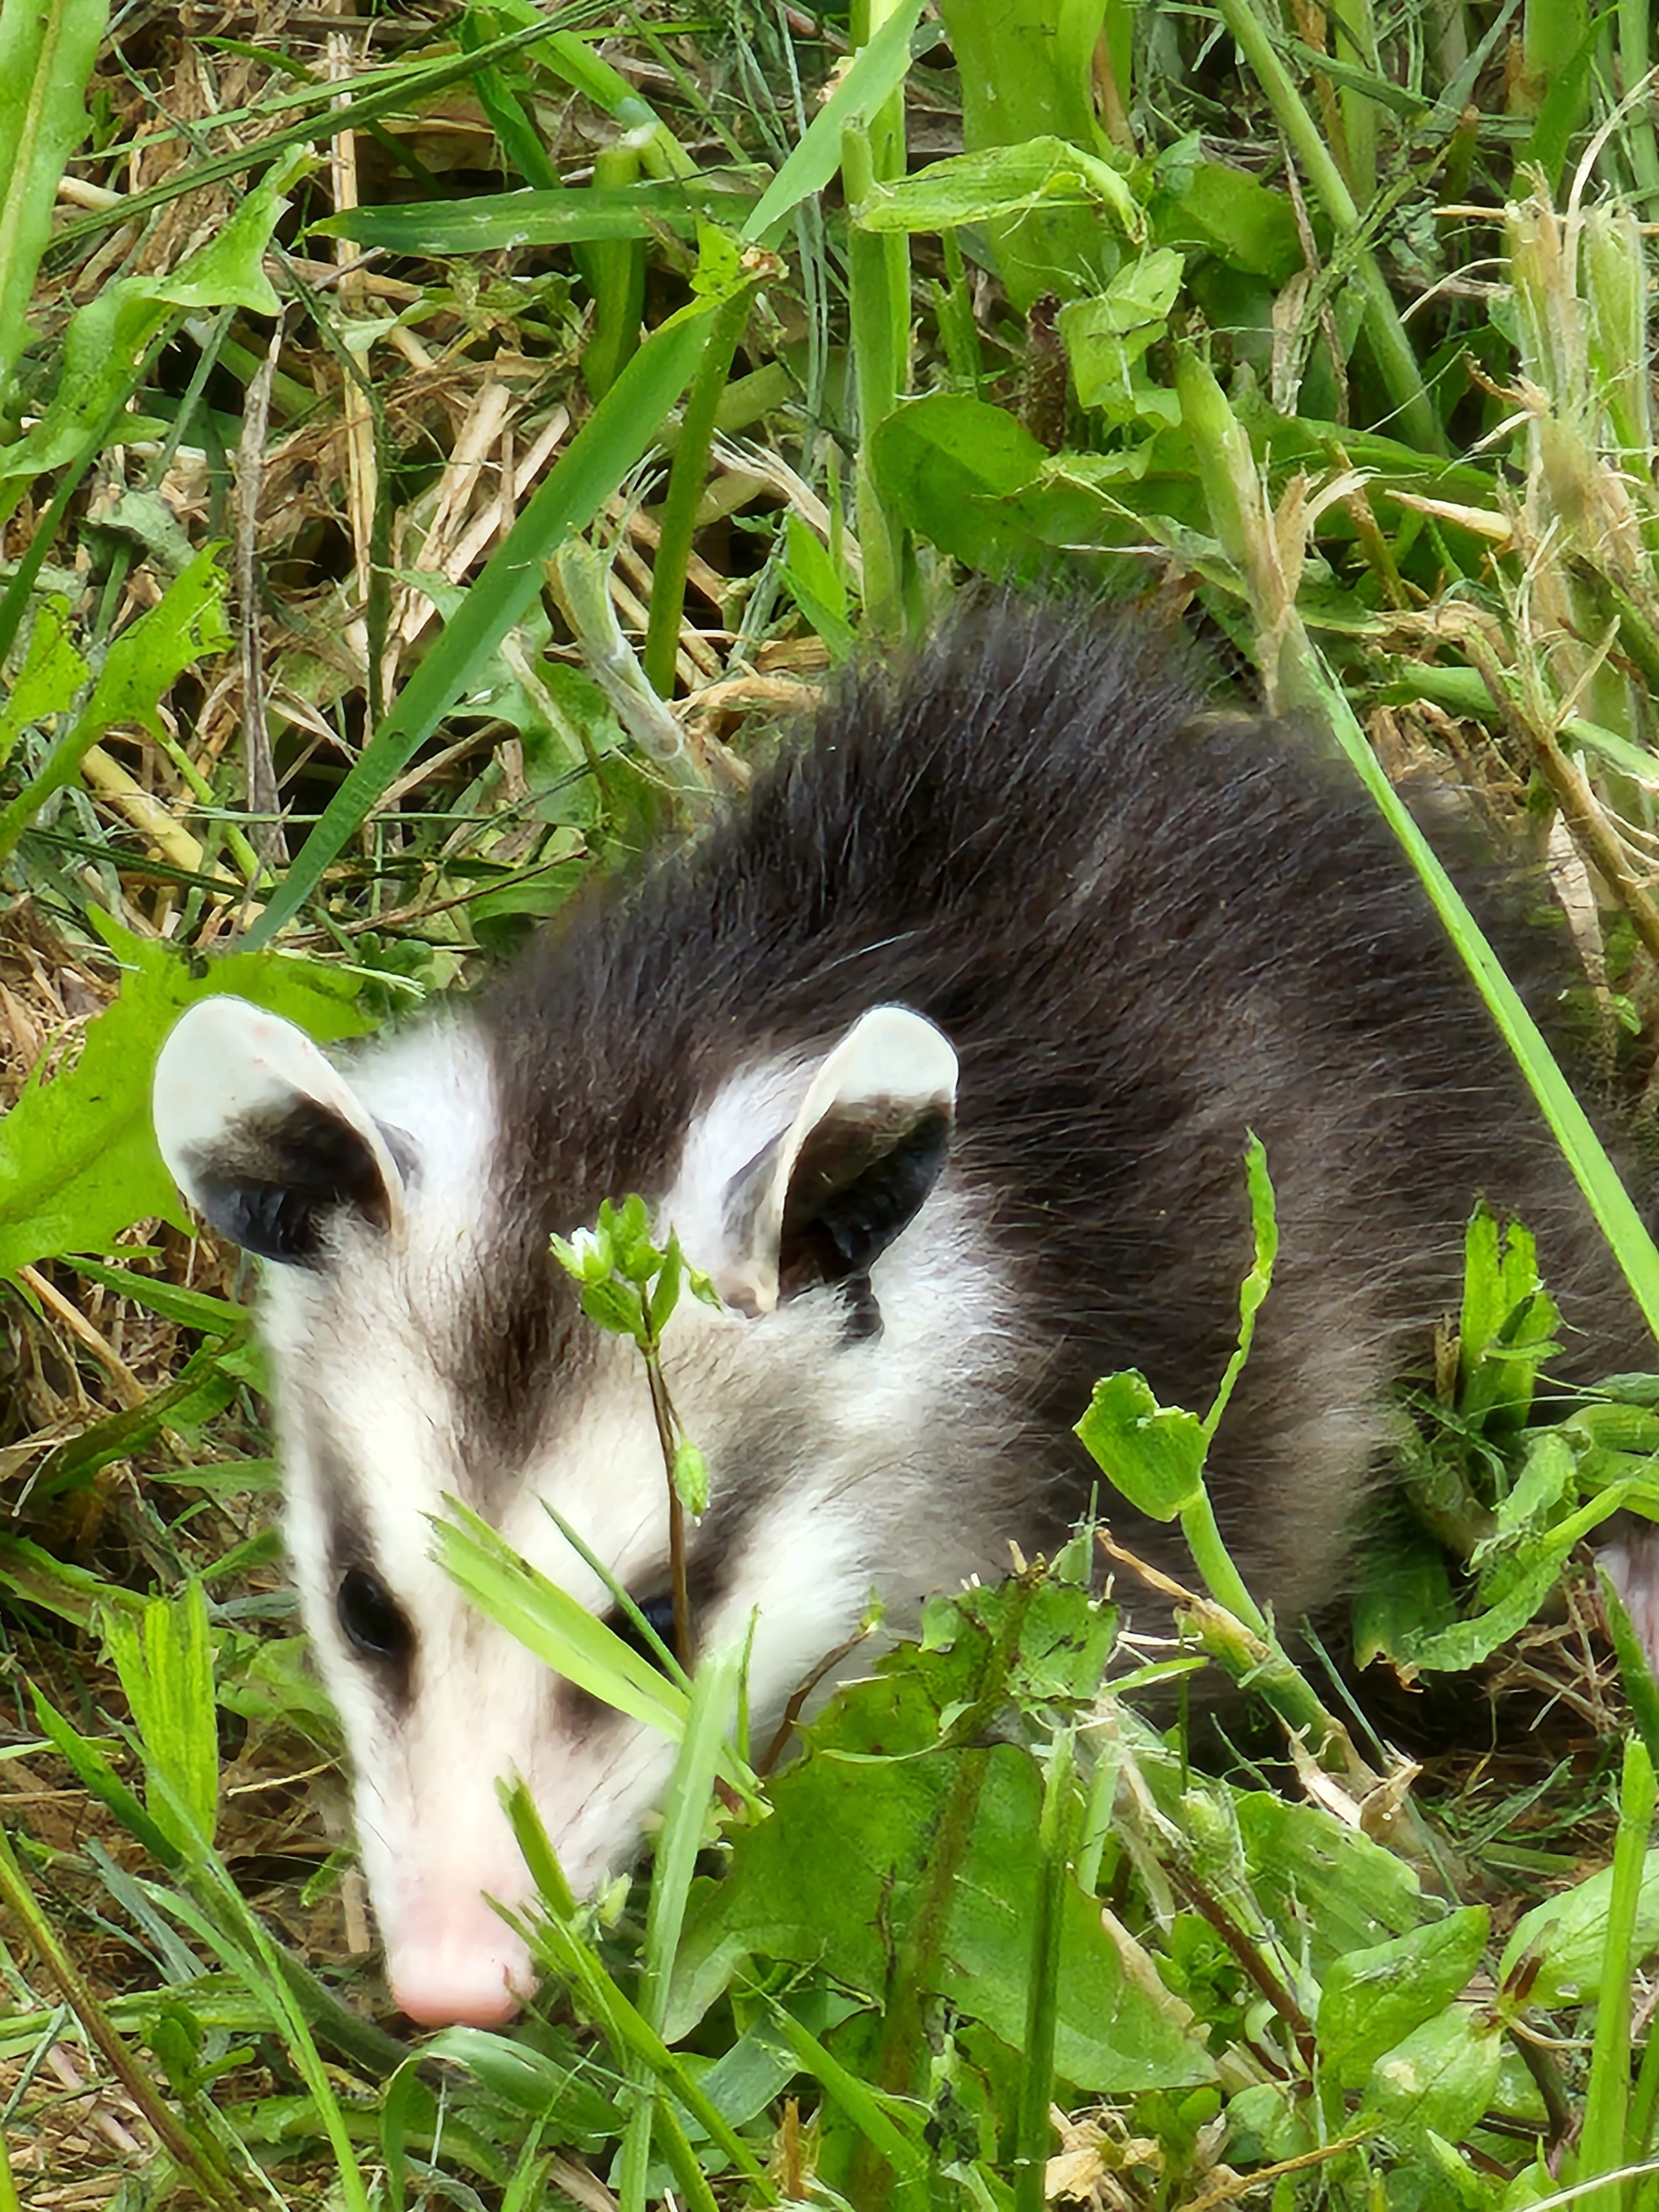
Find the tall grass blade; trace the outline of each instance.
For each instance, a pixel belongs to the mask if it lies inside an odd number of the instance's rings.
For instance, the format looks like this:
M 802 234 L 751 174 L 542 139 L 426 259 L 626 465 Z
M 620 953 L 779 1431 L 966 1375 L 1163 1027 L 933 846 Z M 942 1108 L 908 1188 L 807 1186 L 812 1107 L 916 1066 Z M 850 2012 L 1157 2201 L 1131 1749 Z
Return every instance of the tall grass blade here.
M 1068 1844 L 1077 1805 L 1073 1760 L 1074 1735 L 1071 1728 L 1060 1728 L 1054 1735 L 1048 1762 L 1039 1831 L 1036 1911 L 1032 1929 L 1024 2069 L 1015 2121 L 1013 2155 L 1015 2212 L 1042 2212 L 1046 2201 L 1046 2168 L 1053 2136 L 1048 2111 L 1053 2095 L 1063 1902 L 1068 1869 Z
M 660 536 L 654 568 L 643 658 L 644 674 L 659 699 L 672 696 L 686 582 L 698 511 L 715 428 L 716 411 L 729 382 L 732 359 L 748 315 L 752 285 L 746 283 L 723 301 L 714 316 L 683 415 L 660 519 Z
M 107 21 L 107 0 L 3 0 L 0 7 L 0 422 L 4 418 L 12 374 L 27 338 L 27 313 L 37 270 L 48 238 L 56 192 L 64 166 L 89 125 L 83 98 Z
M 1384 276 L 1364 236 L 1361 215 L 1315 118 L 1309 112 L 1253 0 L 1218 0 L 1217 12 L 1246 57 L 1350 260 L 1364 301 L 1365 328 L 1382 377 L 1399 412 L 1401 434 L 1425 453 L 1444 455 L 1449 444 L 1422 379 L 1416 352 L 1400 320 Z
M 842 133 L 875 112 L 902 82 L 909 65 L 911 40 L 926 0 L 902 0 L 860 50 L 744 223 L 741 234 L 745 243 L 770 242 L 803 202 L 822 192 L 835 177 L 842 161 Z
M 313 830 L 273 897 L 243 942 L 254 950 L 289 921 L 320 884 L 325 873 L 507 633 L 526 616 L 542 586 L 542 565 L 566 536 L 586 526 L 655 441 L 664 419 L 693 375 L 720 300 L 701 300 L 658 329 L 629 362 L 456 610 Z
M 1616 1842 L 1586 2112 L 1579 2144 L 1578 2176 L 1581 2182 L 1620 2171 L 1626 2161 L 1626 2131 L 1630 2098 L 1632 1976 L 1639 1960 L 1632 1954 L 1637 1913 L 1656 1802 L 1655 1770 L 1640 1738 L 1632 1735 L 1626 1744 Z M 1624 2193 L 1615 2183 L 1583 2195 L 1583 2212 L 1619 2212 Z

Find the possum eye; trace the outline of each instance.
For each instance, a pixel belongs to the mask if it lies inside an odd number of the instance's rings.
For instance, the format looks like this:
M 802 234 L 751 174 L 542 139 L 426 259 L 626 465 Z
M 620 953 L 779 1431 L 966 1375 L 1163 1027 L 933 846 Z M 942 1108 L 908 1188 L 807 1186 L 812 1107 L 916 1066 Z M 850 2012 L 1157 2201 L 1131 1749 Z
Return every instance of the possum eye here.
M 661 1643 L 672 1651 L 674 1644 L 674 1610 L 672 1593 L 664 1593 L 635 1601 L 639 1613 Z M 653 1665 L 660 1665 L 659 1656 L 630 1617 L 619 1606 L 612 1607 L 605 1623 L 623 1643 Z
M 375 1575 L 354 1567 L 343 1575 L 337 1596 L 337 1613 L 343 1631 L 352 1647 L 367 1658 L 406 1664 L 413 1650 L 414 1633 L 405 1615 Z

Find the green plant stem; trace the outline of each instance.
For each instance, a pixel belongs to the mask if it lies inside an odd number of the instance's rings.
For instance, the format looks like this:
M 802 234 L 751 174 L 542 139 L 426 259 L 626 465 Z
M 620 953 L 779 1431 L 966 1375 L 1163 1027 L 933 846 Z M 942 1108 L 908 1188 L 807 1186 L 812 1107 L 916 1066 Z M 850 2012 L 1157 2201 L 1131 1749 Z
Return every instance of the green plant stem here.
M 1049 2114 L 1053 2094 L 1060 1947 L 1067 1869 L 1067 1844 L 1076 1808 L 1073 1730 L 1068 1727 L 1055 1731 L 1048 1765 L 1039 1827 L 1036 1909 L 1030 1938 L 1024 2054 L 1014 2128 L 1014 2212 L 1042 2212 L 1047 2201 L 1046 2168 L 1054 2136 Z
M 675 1478 L 677 1423 L 661 1370 L 659 1344 L 647 1310 L 641 1349 L 647 1373 L 655 1427 L 664 1461 L 669 1511 L 670 1557 L 673 1607 L 675 1656 L 681 1668 L 689 1675 L 695 1662 L 694 1628 L 689 1593 L 684 1506 Z
M 1344 83 L 1339 95 L 1348 158 L 1347 183 L 1357 201 L 1368 204 L 1376 190 L 1376 107 L 1368 94 L 1358 87 Z M 1378 67 L 1371 0 L 1348 0 L 1332 17 L 1334 48 L 1337 58 L 1371 71 Z
M 1633 1735 L 1626 1743 L 1616 1842 L 1585 2118 L 1580 2140 L 1577 2177 L 1580 2182 L 1619 2171 L 1626 2163 L 1626 2132 L 1630 2087 L 1631 1978 L 1637 1960 L 1632 1955 L 1636 1918 L 1656 1802 L 1655 1769 L 1639 1737 Z M 1583 2212 L 1618 2212 L 1623 2191 L 1611 2184 L 1582 2197 Z
M 660 538 L 655 561 L 643 663 L 646 678 L 660 698 L 672 696 L 687 573 L 719 405 L 727 386 L 732 360 L 748 315 L 752 290 L 744 284 L 716 310 L 685 405 L 660 520 Z
M 1659 196 L 1659 148 L 1651 114 L 1650 95 L 1644 94 L 1628 111 L 1622 135 L 1639 191 L 1649 203 L 1644 213 L 1652 219 Z M 1650 65 L 1650 0 L 1618 0 L 1618 45 L 1625 95 L 1628 100 L 1646 79 Z
M 1449 449 L 1423 381 L 1414 350 L 1401 325 L 1380 267 L 1364 239 L 1361 217 L 1347 185 L 1294 85 L 1269 33 L 1249 0 L 1217 0 L 1217 11 L 1250 65 L 1352 265 L 1364 300 L 1366 328 L 1386 386 L 1400 414 L 1402 434 L 1424 452 L 1443 456 Z
M 1650 2021 L 1644 2043 L 1641 2062 L 1627 2116 L 1626 2133 L 1628 2156 L 1643 2162 L 1650 2158 L 1656 2112 L 1659 2106 L 1659 2033 Z M 1659 2173 L 1642 2182 L 1636 2200 L 1637 2212 L 1648 2212 L 1648 2209 L 1659 2197 Z
M 3 1828 L 0 1825 L 0 1899 L 43 1960 L 63 1996 L 80 2020 L 89 2038 L 169 2155 L 214 2204 L 234 2209 L 240 2201 L 228 2176 L 207 2159 L 201 2146 L 180 2128 L 175 2115 L 157 2093 L 153 2081 L 137 2063 L 59 1942 L 54 1929 L 36 1902 Z
M 1206 1589 L 1214 1599 L 1264 1642 L 1272 1641 L 1267 1623 L 1254 1601 L 1223 1540 L 1207 1490 L 1200 1490 L 1200 1498 L 1180 1515 L 1182 1533 Z
M 1098 1887 L 1100 1864 L 1110 1831 L 1119 1778 L 1123 1761 L 1123 1745 L 1111 1707 L 1105 1707 L 1105 1717 L 1095 1730 L 1095 1759 L 1076 1863 L 1077 1881 L 1086 1894 L 1093 1896 Z
M 903 529 L 882 501 L 867 459 L 872 440 L 904 390 L 910 306 L 909 247 L 903 234 L 874 234 L 854 227 L 847 240 L 849 331 L 856 386 L 859 444 L 854 471 L 854 498 L 863 560 L 865 616 L 880 635 L 896 636 L 902 619 Z M 906 169 L 902 86 L 881 104 L 866 123 L 842 132 L 842 175 L 849 204 L 860 204 L 874 185 L 902 179 Z M 854 45 L 863 48 L 898 10 L 891 0 L 854 0 L 851 25 Z
M 638 345 L 645 291 L 646 255 L 643 240 L 612 240 L 592 243 L 586 250 L 585 270 L 595 301 L 592 330 L 582 353 L 582 374 L 592 398 L 601 399 Z M 603 190 L 633 185 L 641 167 L 638 150 L 626 141 L 601 149 L 594 159 L 594 184 Z

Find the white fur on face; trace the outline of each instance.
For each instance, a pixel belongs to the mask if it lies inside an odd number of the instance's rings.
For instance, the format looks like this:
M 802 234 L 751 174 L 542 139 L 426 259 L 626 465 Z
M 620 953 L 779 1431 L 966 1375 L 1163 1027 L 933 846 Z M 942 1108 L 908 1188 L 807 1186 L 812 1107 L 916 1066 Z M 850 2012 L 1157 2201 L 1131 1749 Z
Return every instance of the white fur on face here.
M 529 1881 L 495 1793 L 500 1777 L 524 1777 L 574 1887 L 589 1893 L 629 1855 L 671 1771 L 674 1747 L 647 1727 L 573 1699 L 514 1638 L 476 1613 L 429 1557 L 429 1517 L 470 1488 L 456 1406 L 416 1316 L 441 1312 L 450 1288 L 489 1262 L 479 1244 L 480 1194 L 495 1136 L 486 1061 L 469 1032 L 457 1024 L 379 1055 L 356 1080 L 361 1097 L 413 1151 L 403 1244 L 349 1225 L 328 1271 L 275 1270 L 266 1310 L 288 1455 L 288 1529 L 309 1627 L 352 1753 L 358 1831 L 396 1994 L 422 2020 L 500 2020 L 529 1977 L 524 1947 L 479 1899 L 523 1903 Z M 963 1195 L 945 1180 L 872 1276 L 885 1325 L 878 1339 L 848 1344 L 841 1297 L 811 1293 L 753 1321 L 684 1298 L 668 1332 L 664 1369 L 683 1424 L 708 1455 L 717 1510 L 725 1483 L 746 1510 L 720 1595 L 696 1623 L 705 1650 L 741 1643 L 756 1617 L 748 1690 L 757 1731 L 768 1729 L 817 1662 L 855 1629 L 873 1583 L 906 1607 L 939 1582 L 1003 1562 L 963 1553 L 960 1532 L 930 1495 L 927 1471 L 969 1406 L 984 1423 L 988 1378 L 1007 1352 L 986 1316 L 1012 1309 Z M 611 1610 L 606 1587 L 568 1546 L 543 1505 L 553 1504 L 636 1599 L 667 1589 L 667 1488 L 643 1374 L 632 1344 L 595 1334 L 501 1520 L 501 1534 L 550 1578 L 599 1613 Z M 676 1226 L 694 1264 L 713 1257 L 726 1184 L 792 1116 L 811 1071 L 793 1065 L 751 1071 L 726 1087 L 692 1128 L 659 1220 Z M 354 1501 L 365 1559 L 413 1625 L 419 1641 L 410 1710 L 395 1714 L 374 1672 L 349 1645 L 336 1618 L 335 1490 Z

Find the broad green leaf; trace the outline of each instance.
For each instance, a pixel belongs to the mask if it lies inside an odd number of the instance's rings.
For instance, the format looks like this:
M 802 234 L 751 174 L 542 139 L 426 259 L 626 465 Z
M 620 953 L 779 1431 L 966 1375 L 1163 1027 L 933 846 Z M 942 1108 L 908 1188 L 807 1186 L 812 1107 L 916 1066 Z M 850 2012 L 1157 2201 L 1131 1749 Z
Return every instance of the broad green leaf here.
M 151 1817 L 183 1854 L 192 1858 L 212 1844 L 216 1823 L 219 1768 L 212 1657 L 204 1597 L 200 1584 L 191 1580 L 177 1597 L 156 1599 L 146 1606 L 140 1622 L 117 1607 L 103 1614 L 104 1635 L 140 1737 L 149 1784 L 146 1807 Z
M 1533 1237 L 1519 1223 L 1503 1230 L 1485 1204 L 1476 1208 L 1466 1231 L 1464 1290 L 1460 1322 L 1459 1411 L 1467 1420 L 1488 1420 L 1495 1414 L 1503 1427 L 1519 1427 L 1530 1407 L 1536 1370 L 1548 1355 L 1559 1314 L 1541 1285 Z
M 840 663 L 849 658 L 854 647 L 854 631 L 849 619 L 847 583 L 822 540 L 800 517 L 792 513 L 785 520 L 784 556 L 778 562 L 778 575 L 826 647 L 833 662 Z
M 1513 1537 L 1545 1528 L 1554 1508 L 1571 1494 L 1576 1467 L 1575 1455 L 1569 1439 L 1559 1431 L 1544 1430 L 1528 1437 L 1521 1470 L 1507 1496 L 1499 1501 L 1496 1516 L 1498 1535 Z
M 1178 294 L 1183 266 L 1182 255 L 1159 247 L 1121 269 L 1102 295 L 1066 305 L 1056 318 L 1080 404 L 1091 408 L 1133 408 L 1132 375 L 1149 347 L 1163 335 L 1170 311 Z
M 66 1252 L 108 1252 L 119 1232 L 137 1221 L 158 1216 L 183 1229 L 189 1222 L 155 1144 L 150 1117 L 150 1084 L 160 1047 L 179 1012 L 198 998 L 227 990 L 293 1019 L 322 1042 L 361 1032 L 370 1026 L 350 1003 L 361 980 L 346 970 L 270 954 L 234 953 L 199 972 L 182 953 L 94 918 L 125 973 L 118 1000 L 88 1024 L 79 1058 L 46 1083 L 32 1083 L 0 1125 L 0 1278 L 33 1261 Z
M 53 397 L 45 414 L 19 441 L 0 452 L 0 484 L 29 479 L 60 466 L 79 453 L 132 388 L 140 364 L 172 315 L 232 305 L 264 315 L 275 315 L 280 304 L 262 266 L 273 229 L 286 204 L 281 191 L 297 166 L 290 160 L 242 196 L 214 237 L 167 276 L 119 277 L 77 310 L 69 326 Z
M 1566 1556 L 1577 1537 L 1571 1531 L 1553 1536 L 1528 1563 L 1518 1567 L 1501 1597 L 1475 1616 L 1452 1623 L 1437 1633 L 1407 1643 L 1401 1657 L 1415 1672 L 1464 1673 L 1475 1667 L 1526 1626 L 1556 1586 Z
M 1094 55 L 1107 11 L 1104 0 L 941 0 L 940 12 L 962 76 L 964 149 L 970 156 L 994 148 L 1017 149 L 1030 141 L 1058 140 L 1109 161 L 1114 151 L 1097 118 L 1092 74 Z M 1017 313 L 1025 313 L 1038 297 L 1052 293 L 1063 301 L 1099 290 L 1114 266 L 1115 244 L 1091 207 L 1038 206 L 1022 215 L 994 219 L 988 227 L 1006 288 Z
M 621 2083 L 592 2050 L 579 2046 L 568 2029 L 555 2027 L 540 2029 L 537 2046 L 473 2027 L 453 2027 L 443 2030 L 422 2046 L 423 2057 L 462 2066 L 504 2105 L 532 2118 L 556 2113 L 561 2129 L 598 2147 L 613 2134 L 616 2121 L 615 2098 Z
M 943 159 L 894 184 L 876 184 L 851 211 L 858 227 L 876 233 L 941 232 L 966 224 L 1017 219 L 1042 206 L 1085 206 L 1109 212 L 1132 244 L 1139 245 L 1145 237 L 1145 218 L 1122 174 L 1106 161 L 1054 137 L 1040 137 Z M 1172 255 L 1178 273 L 1181 257 Z
M 1319 2001 L 1317 2027 L 1321 2057 L 1334 2079 L 1347 2088 L 1361 2087 L 1375 2063 L 1454 2001 L 1475 1973 L 1484 1953 L 1490 1918 L 1486 1907 L 1470 1906 L 1377 1946 L 1346 1953 L 1336 1960 L 1326 1976 Z
M 1503 2047 L 1502 2027 L 1488 2014 L 1453 2004 L 1437 2013 L 1376 2062 L 1365 2090 L 1359 2122 L 1373 2119 L 1388 2136 L 1408 2145 L 1425 2144 L 1430 2132 L 1454 2143 L 1470 2133 L 1487 2109 L 1497 2080 Z
M 43 603 L 36 615 L 23 665 L 0 714 L 0 768 L 4 766 L 22 732 L 32 725 L 68 709 L 88 674 L 88 665 L 72 641 L 69 601 L 55 597 Z
M 613 1279 L 584 1283 L 580 1296 L 581 1309 L 589 1320 L 611 1333 L 634 1337 L 639 1334 L 641 1325 L 641 1302 L 638 1291 Z
M 156 732 L 158 702 L 184 671 L 229 641 L 222 610 L 224 577 L 213 548 L 207 548 L 170 585 L 160 601 L 127 627 L 108 647 L 88 700 L 70 726 L 57 735 L 40 770 L 0 814 L 0 860 L 5 859 L 47 799 L 76 779 L 87 752 L 117 723 L 135 722 Z M 52 653 L 51 670 L 60 679 L 70 675 L 70 660 L 60 649 Z M 36 696 L 44 695 L 45 671 L 37 671 Z M 69 707 L 67 697 L 53 711 Z
M 786 2087 L 800 2069 L 800 2058 L 793 2045 L 785 2035 L 772 2012 L 759 2014 L 736 2041 L 722 2053 L 701 2080 L 703 2093 L 732 2125 L 740 2127 L 757 2118 Z M 856 2001 L 844 1993 L 826 1988 L 804 1990 L 783 1999 L 780 2008 L 815 2039 L 830 2033 L 860 2008 Z
M 871 444 L 871 460 L 884 495 L 908 526 L 971 567 L 1004 576 L 1026 558 L 1030 538 L 1023 526 L 1000 514 L 996 503 L 1034 483 L 1048 457 L 1040 443 L 1006 410 L 966 395 L 937 394 L 902 404 L 880 424 Z
M 1428 1534 L 1412 1526 L 1390 1530 L 1388 1543 L 1368 1547 L 1356 1565 L 1357 1583 L 1352 1608 L 1354 1661 L 1362 1670 L 1381 1656 L 1397 1665 L 1407 1662 L 1413 1647 L 1450 1627 L 1458 1616 L 1445 1554 Z
M 1160 1407 L 1142 1375 L 1130 1370 L 1097 1382 L 1090 1407 L 1076 1427 L 1076 1432 L 1101 1469 L 1135 1508 L 1160 1522 L 1170 1522 L 1197 1504 L 1203 1493 L 1202 1474 L 1207 1443 L 1204 1423 L 1188 1412 Z
M 1498 1979 L 1501 1990 L 1507 1987 L 1522 1960 L 1534 1954 L 1540 1963 L 1525 1991 L 1525 2001 L 1547 2009 L 1562 2002 L 1582 2002 L 1594 1996 L 1601 1973 L 1613 1872 L 1610 1866 L 1575 1887 L 1547 1899 L 1522 1916 L 1512 1931 L 1500 1960 Z M 1637 1908 L 1632 1957 L 1640 1961 L 1659 1947 L 1659 1848 L 1646 1854 Z
M 1418 1925 L 1425 1916 L 1420 1885 L 1413 1871 L 1394 1854 L 1313 1805 L 1293 1805 L 1268 1792 L 1249 1792 L 1232 1801 L 1246 1853 L 1250 1888 L 1285 1948 L 1292 1955 L 1305 1956 L 1315 1975 L 1324 1976 L 1339 1956 L 1379 1944 Z
M 1159 185 L 1148 212 L 1160 243 L 1178 248 L 1209 250 L 1234 269 L 1282 285 L 1303 265 L 1304 252 L 1297 232 L 1295 215 L 1286 196 L 1239 167 L 1197 157 L 1200 142 L 1195 135 L 1163 153 L 1155 166 Z
M 726 1880 L 694 1891 L 670 2008 L 670 2033 L 684 2033 L 748 1956 L 811 1964 L 848 1987 L 882 1999 L 896 1960 L 915 1940 L 939 1819 L 966 1760 L 984 1761 L 972 1827 L 950 1895 L 945 1934 L 933 1952 L 932 1985 L 1017 2050 L 1024 2038 L 1042 1774 L 1030 1754 L 1011 1745 L 965 1752 L 937 1747 L 938 1712 L 915 1670 L 888 1674 L 842 1692 L 817 1733 L 821 1746 L 774 1784 L 775 1818 L 734 1837 Z M 1086 2090 L 1123 2092 L 1212 2080 L 1211 2061 L 1176 2000 L 1163 2001 L 1126 1966 L 1094 1903 L 1068 1877 L 1063 1906 L 1055 2062 L 1064 2079 Z M 897 1756 L 836 1757 L 832 1741 L 880 1747 Z M 814 1839 L 810 1856 L 799 1849 L 803 1833 Z
M 7 407 L 11 374 L 27 340 L 27 315 L 40 259 L 48 240 L 57 190 L 68 159 L 89 127 L 83 94 L 93 71 L 107 19 L 107 0 L 5 0 L 0 6 L 0 416 Z

